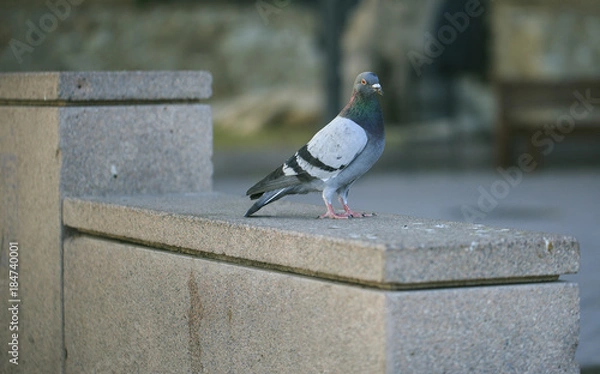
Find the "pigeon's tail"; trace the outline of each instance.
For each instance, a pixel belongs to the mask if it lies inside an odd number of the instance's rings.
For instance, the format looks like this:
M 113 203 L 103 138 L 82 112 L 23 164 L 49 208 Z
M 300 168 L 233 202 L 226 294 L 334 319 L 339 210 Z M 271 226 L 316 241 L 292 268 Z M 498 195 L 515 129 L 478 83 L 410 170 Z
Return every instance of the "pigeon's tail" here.
M 259 210 L 266 205 L 279 199 L 288 194 L 290 190 L 290 187 L 269 191 L 263 193 L 244 215 L 246 218 L 250 216 Z

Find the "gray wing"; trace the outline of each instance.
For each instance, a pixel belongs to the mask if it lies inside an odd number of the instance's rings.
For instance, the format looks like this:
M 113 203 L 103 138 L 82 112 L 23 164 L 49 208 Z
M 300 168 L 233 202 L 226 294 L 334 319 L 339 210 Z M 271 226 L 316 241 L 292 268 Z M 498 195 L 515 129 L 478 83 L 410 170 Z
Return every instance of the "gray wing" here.
M 259 197 L 265 192 L 278 189 L 308 184 L 318 179 L 324 182 L 336 176 L 357 158 L 366 146 L 368 138 L 364 129 L 350 119 L 338 116 L 322 129 L 304 146 L 282 165 L 252 187 L 245 193 L 254 199 Z M 302 188 L 297 190 L 302 192 Z

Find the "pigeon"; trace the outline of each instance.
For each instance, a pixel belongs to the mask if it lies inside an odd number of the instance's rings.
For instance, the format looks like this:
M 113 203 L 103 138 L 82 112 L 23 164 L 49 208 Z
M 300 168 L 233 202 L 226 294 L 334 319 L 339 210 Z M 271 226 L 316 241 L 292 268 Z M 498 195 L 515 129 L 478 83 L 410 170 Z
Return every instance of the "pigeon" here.
M 348 205 L 348 193 L 352 184 L 372 167 L 384 150 L 385 136 L 382 110 L 376 94 L 383 95 L 383 91 L 377 76 L 371 72 L 364 72 L 358 75 L 354 83 L 352 95 L 348 103 L 335 118 L 313 136 L 311 140 L 284 163 L 249 189 L 246 194 L 252 200 L 257 200 L 246 213 L 245 217 L 251 216 L 264 206 L 291 194 L 305 194 L 311 192 L 321 192 L 327 211 L 318 218 L 346 219 L 371 216 L 375 214 L 355 212 Z M 344 209 L 344 213 L 336 213 L 332 205 L 332 199 L 337 195 Z

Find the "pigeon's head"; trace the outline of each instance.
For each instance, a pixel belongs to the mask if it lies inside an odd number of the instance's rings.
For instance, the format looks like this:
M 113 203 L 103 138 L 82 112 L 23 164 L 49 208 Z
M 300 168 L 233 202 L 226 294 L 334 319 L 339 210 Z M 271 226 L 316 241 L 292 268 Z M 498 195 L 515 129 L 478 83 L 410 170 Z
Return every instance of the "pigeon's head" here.
M 354 90 L 363 95 L 368 96 L 375 94 L 383 95 L 383 91 L 377 76 L 371 72 L 364 72 L 358 75 L 354 83 Z

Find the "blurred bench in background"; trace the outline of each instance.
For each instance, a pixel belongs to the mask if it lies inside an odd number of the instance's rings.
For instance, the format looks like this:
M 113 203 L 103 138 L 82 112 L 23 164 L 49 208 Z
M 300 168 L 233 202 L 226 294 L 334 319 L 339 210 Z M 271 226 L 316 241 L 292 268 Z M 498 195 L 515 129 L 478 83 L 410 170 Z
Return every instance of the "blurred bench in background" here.
M 513 145 L 519 137 L 527 138 L 529 153 L 539 166 L 542 156 L 548 155 L 554 150 L 555 144 L 561 142 L 565 137 L 573 135 L 582 136 L 600 136 L 600 108 L 596 108 L 600 102 L 600 79 L 581 79 L 577 80 L 513 80 L 501 81 L 497 82 L 498 102 L 498 115 L 496 139 L 497 164 L 504 167 L 513 163 Z

